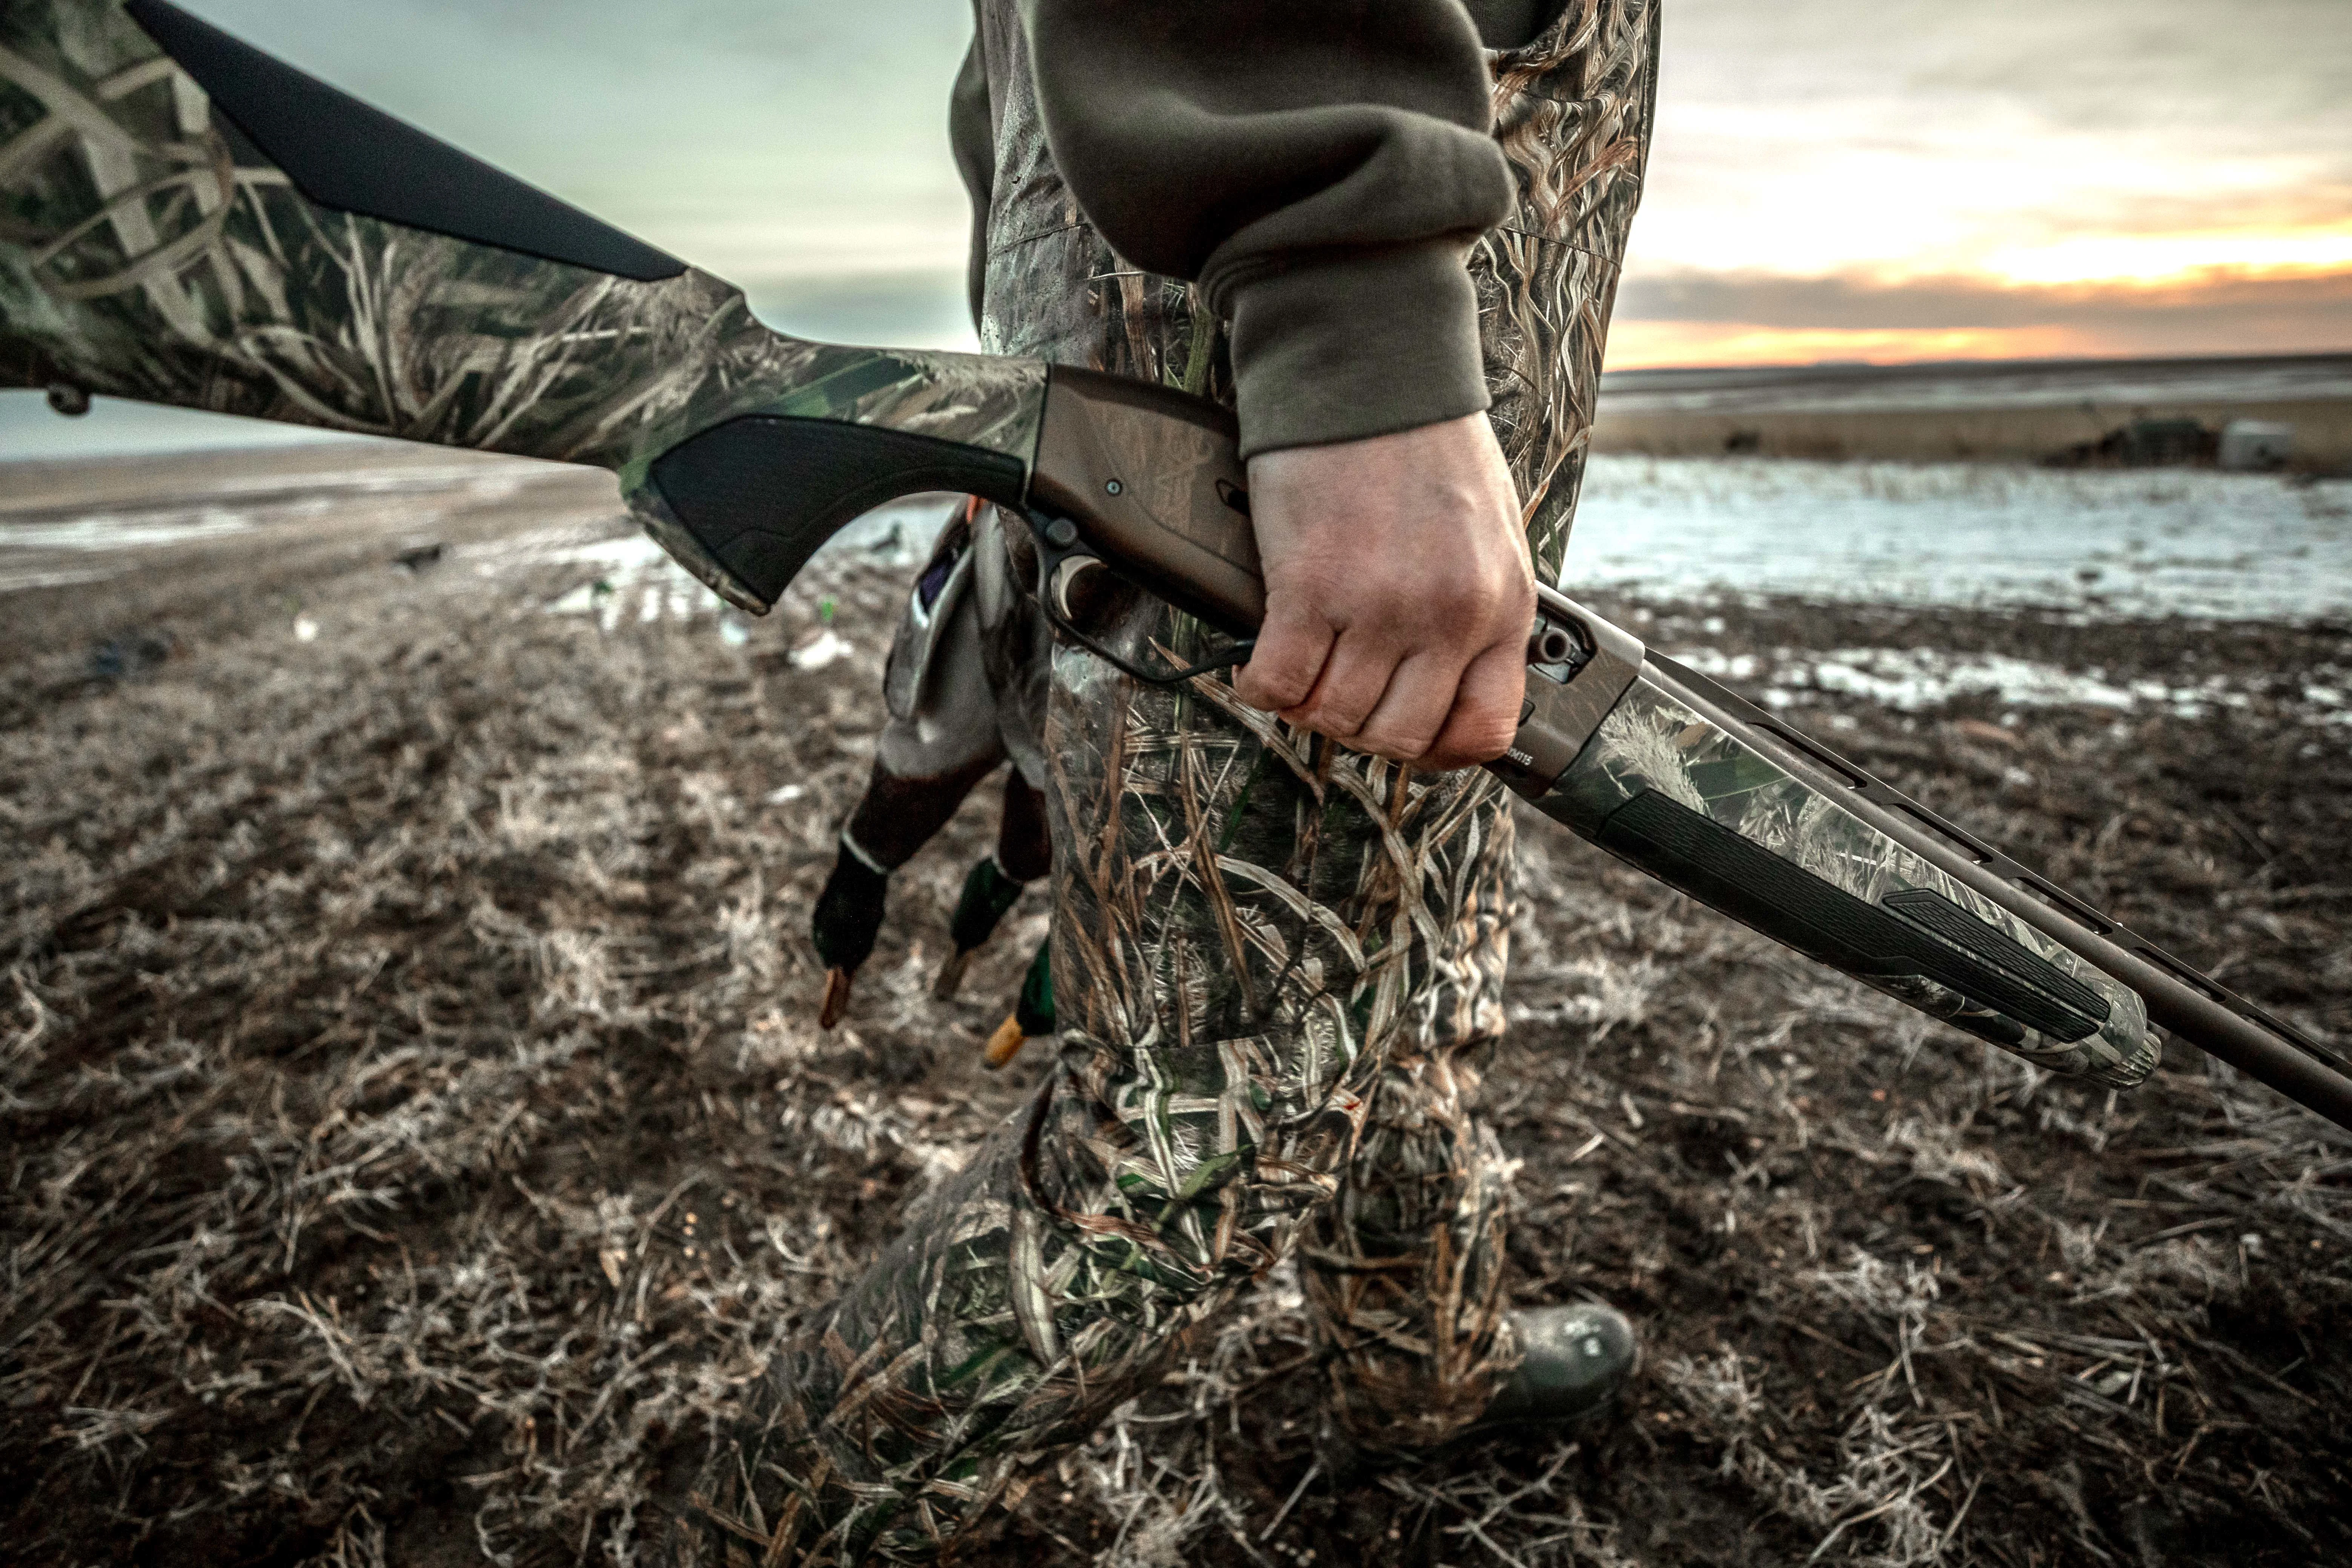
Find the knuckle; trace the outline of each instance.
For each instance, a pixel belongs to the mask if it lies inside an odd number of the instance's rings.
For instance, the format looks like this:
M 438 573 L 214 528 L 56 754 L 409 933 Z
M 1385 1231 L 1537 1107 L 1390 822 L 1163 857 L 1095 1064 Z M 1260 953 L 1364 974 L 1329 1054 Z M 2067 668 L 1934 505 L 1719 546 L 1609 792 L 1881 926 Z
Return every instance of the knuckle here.
M 1409 762 L 1420 759 L 1429 752 L 1432 736 L 1409 732 L 1367 731 L 1355 737 L 1351 743 L 1359 750 L 1391 760 Z
M 1361 734 L 1369 710 L 1361 704 L 1327 701 L 1315 706 L 1312 727 L 1335 738 L 1353 738 Z
M 1309 682 L 1294 669 L 1275 668 L 1260 670 L 1254 665 L 1244 668 L 1235 689 L 1262 706 L 1277 709 L 1289 707 L 1305 699 Z
M 1235 694 L 1244 704 L 1261 710 L 1277 712 L 1289 706 L 1294 699 L 1278 688 L 1261 681 L 1255 681 L 1244 676 L 1235 682 Z
M 1353 728 L 1335 725 L 1328 721 L 1310 714 L 1284 714 L 1283 718 L 1298 729 L 1351 745 L 1355 743 L 1357 738 Z

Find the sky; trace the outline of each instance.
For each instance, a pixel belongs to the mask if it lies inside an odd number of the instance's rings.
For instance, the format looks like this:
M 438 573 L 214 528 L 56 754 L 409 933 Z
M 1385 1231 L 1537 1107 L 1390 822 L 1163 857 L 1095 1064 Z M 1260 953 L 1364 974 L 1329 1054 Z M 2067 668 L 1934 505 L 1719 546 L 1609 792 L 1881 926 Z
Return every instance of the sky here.
M 1667 0 L 1658 131 L 1611 346 L 1611 366 L 1864 360 L 2297 352 L 2352 348 L 2352 0 Z
M 1658 127 L 1612 336 L 1610 367 L 1996 357 L 2131 356 L 2352 350 L 2352 0 L 1666 0 Z M 967 214 L 944 134 L 944 100 L 971 29 L 967 0 L 179 0 L 184 7 L 743 287 L 766 318 L 806 336 L 942 347 L 972 346 L 961 293 Z M 6 395 L 0 450 L 22 425 L 26 395 Z

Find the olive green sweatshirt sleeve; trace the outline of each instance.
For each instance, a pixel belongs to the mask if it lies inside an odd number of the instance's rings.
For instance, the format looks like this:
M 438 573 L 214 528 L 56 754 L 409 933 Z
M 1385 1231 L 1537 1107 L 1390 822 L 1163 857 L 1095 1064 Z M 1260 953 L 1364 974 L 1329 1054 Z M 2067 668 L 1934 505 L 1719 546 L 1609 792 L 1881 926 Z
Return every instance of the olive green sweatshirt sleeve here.
M 1213 308 L 1229 320 L 1244 452 L 1364 437 L 1466 415 L 1487 406 L 1466 253 L 1475 237 L 1511 210 L 1514 184 L 1489 131 L 1491 89 L 1477 28 L 1459 0 L 1022 0 L 1042 118 L 1055 163 L 1081 208 L 1119 254 L 1146 270 L 1197 281 Z

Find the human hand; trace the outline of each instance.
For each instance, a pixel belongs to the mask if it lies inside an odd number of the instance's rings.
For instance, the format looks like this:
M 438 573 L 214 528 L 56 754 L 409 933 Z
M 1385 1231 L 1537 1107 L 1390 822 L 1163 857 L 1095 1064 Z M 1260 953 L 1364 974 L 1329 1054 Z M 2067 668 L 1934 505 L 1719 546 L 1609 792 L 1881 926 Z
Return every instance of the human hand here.
M 1536 607 L 1532 575 L 1515 487 L 1486 417 L 1482 413 L 1364 440 L 1274 450 L 1249 460 L 1250 500 L 1266 589 L 1266 614 L 1252 657 L 1234 681 L 1241 700 L 1360 751 L 1436 771 L 1471 765 L 1501 755 L 1516 733 L 1526 682 L 1526 647 Z

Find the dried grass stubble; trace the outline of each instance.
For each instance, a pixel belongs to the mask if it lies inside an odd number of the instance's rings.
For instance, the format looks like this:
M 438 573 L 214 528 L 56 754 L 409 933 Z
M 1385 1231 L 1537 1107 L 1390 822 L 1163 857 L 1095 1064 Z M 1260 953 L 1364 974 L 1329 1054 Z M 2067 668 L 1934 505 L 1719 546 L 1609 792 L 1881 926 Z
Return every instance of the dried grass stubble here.
M 21 1477 L 9 1536 L 23 1561 L 631 1561 L 656 1457 L 709 1431 L 770 1347 L 876 1243 L 905 1194 L 949 1169 L 1021 1090 L 973 1061 L 1038 927 L 1007 932 L 950 1014 L 922 995 L 957 879 L 992 825 L 984 799 L 907 874 L 848 1027 L 819 1037 L 802 924 L 870 744 L 894 574 L 850 563 L 735 650 L 703 620 L 596 626 L 530 608 L 570 582 L 317 570 L 301 591 L 327 631 L 299 648 L 190 593 L 184 653 L 152 676 L 13 710 L 0 733 L 9 987 L 0 1061 L 8 1149 L 0 1471 Z M 1182 1353 L 1162 1387 L 1039 1477 L 971 1562 L 2095 1563 L 2319 1561 L 2347 1549 L 2348 1145 L 2221 1070 L 2178 1060 L 2143 1092 L 2111 1102 L 1927 1026 L 1530 823 L 1509 1037 L 1490 1074 L 1489 1105 L 1519 1170 L 1513 1252 L 1523 1301 L 1597 1293 L 1643 1315 L 1649 1368 L 1618 1419 L 1564 1436 L 1473 1444 L 1405 1468 L 1325 1465 L 1298 1292 L 1283 1276 Z M 1809 693 L 1842 748 L 2338 1038 L 2352 994 L 2343 952 L 2347 763 L 2261 706 L 2204 722 L 2137 726 L 2053 710 L 1998 744 L 1932 713 L 1906 719 Z M 2345 662 L 2340 635 L 2128 626 L 2021 630 L 2019 618 L 1869 612 L 1875 641 L 2071 637 L 2069 661 Z M 1726 651 L 1851 645 L 1856 629 L 1813 605 L 1727 607 Z M 809 673 L 781 658 L 829 595 L 860 658 Z
M 627 1539 L 651 1435 L 710 1419 L 773 1342 L 966 1129 L 938 1134 L 898 1090 L 940 1026 L 877 984 L 877 1023 L 899 1042 L 890 1082 L 853 1034 L 821 1041 L 802 1022 L 801 927 L 830 846 L 809 815 L 836 808 L 857 770 L 835 728 L 777 721 L 875 687 L 874 659 L 820 679 L 721 644 L 709 619 L 601 636 L 592 623 L 539 616 L 532 584 L 478 588 L 457 575 L 446 584 L 310 585 L 320 640 L 298 646 L 280 626 L 204 640 L 152 679 L 59 701 L 8 731 L 6 1114 L 10 1149 L 0 1469 L 33 1479 L 10 1507 L 16 1552 L 34 1562 L 152 1553 L 224 1561 L 357 1552 L 425 1511 L 459 1521 L 454 1539 L 532 1558 Z M 755 804 L 781 780 L 814 782 L 817 798 L 790 813 Z M 944 866 L 902 900 L 917 918 L 951 895 Z M 882 584 L 847 596 L 881 626 Z

